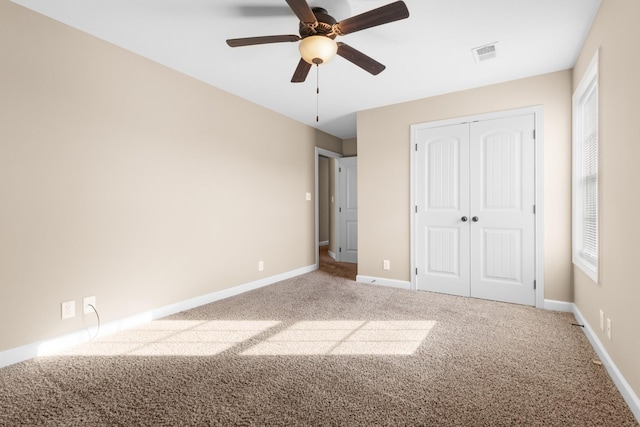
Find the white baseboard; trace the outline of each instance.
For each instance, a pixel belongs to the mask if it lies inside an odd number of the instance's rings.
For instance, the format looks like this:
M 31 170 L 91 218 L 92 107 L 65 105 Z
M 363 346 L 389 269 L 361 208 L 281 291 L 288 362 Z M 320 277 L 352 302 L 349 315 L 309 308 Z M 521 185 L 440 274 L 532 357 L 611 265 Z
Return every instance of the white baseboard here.
M 319 248 L 320 247 L 324 246 L 328 246 L 329 245 L 329 241 L 322 241 L 318 243 Z
M 573 312 L 578 322 L 584 325 L 584 332 L 615 384 L 637 420 L 640 422 L 640 400 L 608 354 L 597 335 L 584 318 L 577 307 L 573 303 Z
M 356 281 L 361 283 L 377 285 L 397 288 L 409 290 L 411 289 L 411 283 L 407 281 L 401 281 L 399 280 L 380 278 L 368 276 L 358 275 L 356 277 Z
M 317 265 L 311 265 L 299 269 L 233 287 L 172 304 L 125 318 L 100 325 L 99 335 L 103 336 L 127 329 L 161 318 L 213 302 L 266 286 L 316 270 Z M 98 332 L 97 328 L 93 327 L 62 336 L 29 344 L 0 352 L 0 368 L 39 356 L 49 355 L 65 348 L 89 341 L 96 336 Z
M 574 307 L 575 307 L 574 303 L 567 302 L 554 300 L 550 300 L 544 299 L 544 309 L 548 310 L 574 313 Z
M 334 252 L 330 251 L 328 251 L 328 254 L 332 259 L 337 260 L 336 254 Z

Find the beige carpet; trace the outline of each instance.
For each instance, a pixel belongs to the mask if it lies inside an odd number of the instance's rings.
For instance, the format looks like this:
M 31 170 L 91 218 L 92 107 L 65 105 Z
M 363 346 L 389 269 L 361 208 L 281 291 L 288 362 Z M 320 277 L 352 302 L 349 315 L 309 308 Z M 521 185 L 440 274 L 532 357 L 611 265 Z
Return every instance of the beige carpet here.
M 210 304 L 68 350 L 64 356 L 44 357 L 0 369 L 0 425 L 129 425 L 351 426 L 638 426 L 604 368 L 591 362 L 597 357 L 572 315 L 514 305 L 421 292 L 413 292 L 361 284 L 321 270 L 242 295 Z M 355 274 L 355 266 L 336 263 L 332 268 Z

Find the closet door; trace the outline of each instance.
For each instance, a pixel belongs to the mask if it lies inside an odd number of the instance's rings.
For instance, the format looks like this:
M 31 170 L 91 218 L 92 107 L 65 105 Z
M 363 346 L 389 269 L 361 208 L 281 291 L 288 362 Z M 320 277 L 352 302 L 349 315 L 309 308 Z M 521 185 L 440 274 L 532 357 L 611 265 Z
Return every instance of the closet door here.
M 535 306 L 535 213 L 535 175 L 534 114 L 424 129 L 417 134 L 416 155 L 416 283 L 417 289 Z
M 470 164 L 470 228 L 471 296 L 481 298 L 530 305 L 535 305 L 534 281 L 535 277 L 535 190 L 534 161 L 535 157 L 534 136 L 534 115 L 507 118 L 475 122 L 470 125 L 470 151 L 472 160 Z
M 456 125 L 420 130 L 417 142 L 417 162 L 416 166 L 417 178 L 416 212 L 417 250 L 417 289 L 466 296 L 470 295 L 470 282 L 469 259 L 470 255 L 469 236 L 469 124 Z

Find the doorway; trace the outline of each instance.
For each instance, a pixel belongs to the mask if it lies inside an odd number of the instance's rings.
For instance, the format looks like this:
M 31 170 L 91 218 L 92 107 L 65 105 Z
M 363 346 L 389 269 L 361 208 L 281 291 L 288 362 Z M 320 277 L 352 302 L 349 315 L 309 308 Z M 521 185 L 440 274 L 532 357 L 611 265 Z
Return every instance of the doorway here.
M 315 153 L 315 237 L 316 267 L 319 268 L 320 256 L 320 249 L 323 249 L 331 258 L 336 259 L 338 233 L 336 228 L 337 220 L 337 162 L 342 156 L 341 154 L 324 149 L 316 147 Z
M 315 182 L 316 201 L 315 205 L 316 267 L 335 275 L 355 280 L 357 269 L 357 180 L 356 157 L 343 158 L 341 154 L 316 147 Z
M 413 174 L 412 262 L 415 268 L 414 289 L 423 290 L 530 305 L 536 305 L 537 269 L 536 166 L 536 116 L 532 111 L 518 114 L 491 115 L 474 120 L 418 125 L 414 126 L 412 142 Z

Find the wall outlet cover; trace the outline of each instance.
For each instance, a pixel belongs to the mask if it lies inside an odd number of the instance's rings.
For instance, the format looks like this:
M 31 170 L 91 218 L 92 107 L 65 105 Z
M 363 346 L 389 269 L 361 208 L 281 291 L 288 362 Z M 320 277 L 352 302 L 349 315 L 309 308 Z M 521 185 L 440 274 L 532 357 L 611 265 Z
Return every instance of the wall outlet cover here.
M 75 301 L 71 301 L 63 302 L 61 305 L 61 317 L 63 320 L 75 317 Z

